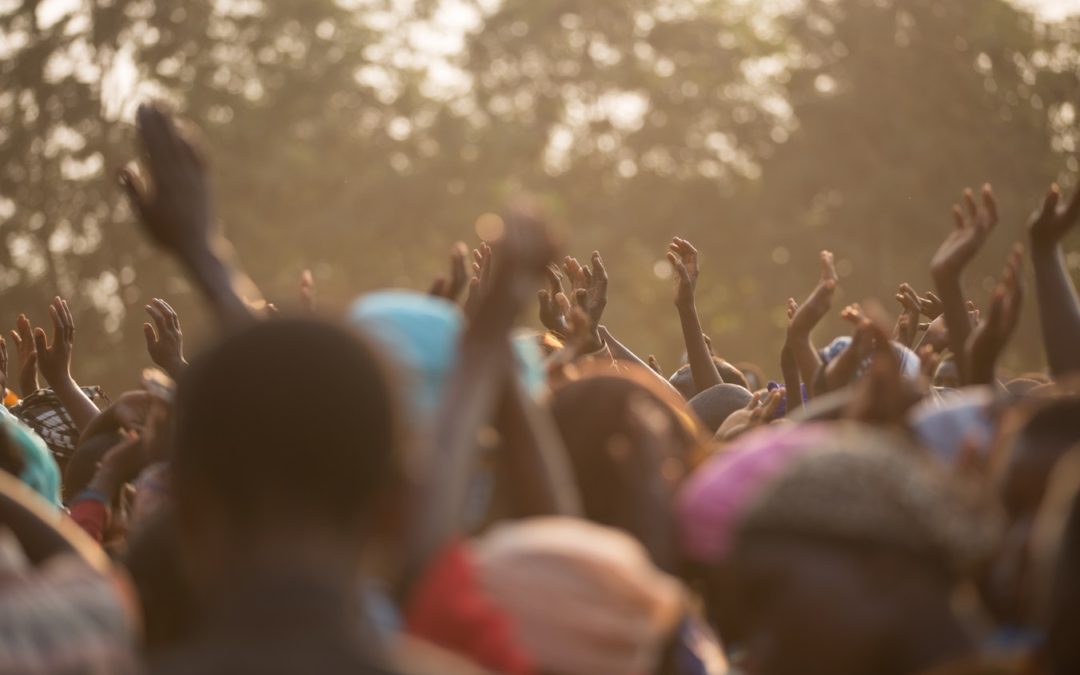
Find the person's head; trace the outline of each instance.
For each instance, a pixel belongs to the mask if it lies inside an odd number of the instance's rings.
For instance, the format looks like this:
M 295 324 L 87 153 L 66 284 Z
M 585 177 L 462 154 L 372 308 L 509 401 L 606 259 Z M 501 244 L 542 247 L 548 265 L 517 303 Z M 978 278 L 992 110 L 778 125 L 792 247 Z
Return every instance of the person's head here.
M 528 518 L 495 527 L 469 544 L 477 581 L 485 596 L 510 617 L 519 641 L 538 673 L 554 675 L 620 675 L 656 672 L 678 622 L 686 610 L 679 582 L 656 568 L 641 545 L 623 532 L 578 519 L 563 517 Z
M 283 319 L 254 324 L 229 336 L 194 360 L 179 381 L 175 404 L 171 475 L 184 546 L 199 582 L 217 581 L 234 570 L 227 566 L 281 565 L 283 560 L 307 560 L 322 555 L 349 567 L 374 523 L 374 512 L 399 485 L 398 450 L 403 441 L 391 381 L 372 349 L 356 335 L 342 328 L 311 320 Z M 304 393 L 289 397 L 285 390 Z
M 985 551 L 989 541 L 986 530 L 952 495 L 945 482 L 899 437 L 861 427 L 841 426 L 816 449 L 792 462 L 741 517 L 732 551 L 740 613 L 735 641 L 741 644 L 758 673 L 773 675 L 814 671 L 838 675 L 872 673 L 885 675 L 917 672 L 966 653 L 970 648 L 959 617 L 954 614 L 949 600 L 955 583 Z
M 698 393 L 689 364 L 684 364 L 669 377 L 669 382 L 686 400 L 690 400 Z M 747 389 L 750 388 L 747 378 L 740 370 L 721 358 L 713 356 L 713 360 L 722 379 L 725 383 L 737 385 Z
M 687 406 L 697 417 L 702 423 L 707 432 L 714 435 L 730 414 L 747 406 L 753 396 L 746 388 L 738 385 L 723 383 L 709 388 L 690 399 Z
M 413 425 L 425 425 L 434 417 L 440 404 L 457 358 L 457 350 L 464 324 L 464 317 L 456 305 L 444 299 L 407 290 L 385 290 L 364 295 L 357 299 L 348 310 L 347 323 L 371 340 L 381 351 L 399 377 L 402 402 Z M 533 332 L 514 336 L 513 343 L 519 377 L 529 392 L 535 394 L 542 389 L 544 382 L 541 349 Z
M 669 569 L 673 559 L 673 534 L 670 522 L 671 501 L 674 488 L 689 471 L 701 446 L 695 425 L 681 410 L 680 401 L 651 375 L 637 370 L 615 375 L 608 370 L 587 372 L 586 376 L 563 385 L 553 392 L 550 410 L 565 444 L 582 497 L 585 517 L 592 521 L 626 531 L 644 543 L 658 564 Z
M 999 494 L 1005 511 L 1007 532 L 984 579 L 982 589 L 988 607 L 999 621 L 1015 625 L 1032 622 L 1031 610 L 1037 582 L 1024 562 L 1029 554 L 1036 517 L 1041 507 L 1055 467 L 1080 437 L 1080 397 L 1064 397 L 1031 403 L 1033 409 L 1009 411 L 1022 419 L 1015 433 L 1005 430 L 1002 435 L 1011 436 L 1011 440 L 1005 440 L 1006 450 L 998 481 Z M 1009 414 L 1001 425 L 1008 426 L 1016 420 Z
M 31 429 L 0 405 L 0 432 L 5 433 L 12 452 L 17 452 L 19 458 L 11 457 L 6 463 L 10 469 L 20 468 L 17 477 L 47 501 L 57 507 L 61 506 L 61 480 L 60 471 L 56 461 L 43 440 Z

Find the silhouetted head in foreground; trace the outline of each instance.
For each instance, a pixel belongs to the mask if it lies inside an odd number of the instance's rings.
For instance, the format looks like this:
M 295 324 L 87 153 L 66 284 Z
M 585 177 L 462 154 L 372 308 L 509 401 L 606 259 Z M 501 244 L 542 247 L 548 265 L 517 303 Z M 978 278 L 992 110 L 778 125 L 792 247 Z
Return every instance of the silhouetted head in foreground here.
M 919 672 L 974 653 L 964 622 L 954 611 L 950 596 L 955 584 L 989 548 L 989 534 L 951 494 L 944 482 L 918 461 L 906 442 L 889 434 L 856 427 L 840 427 L 814 451 L 797 459 L 746 512 L 736 534 L 733 552 L 741 609 L 736 641 L 744 647 L 756 673 L 782 675 L 814 671 L 839 675 L 863 673 L 890 675 Z
M 179 384 L 175 409 L 173 480 L 182 538 L 196 584 L 206 590 L 236 575 L 257 575 L 261 566 L 275 570 L 326 566 L 327 573 L 354 571 L 363 540 L 373 524 L 372 514 L 380 499 L 398 486 L 397 448 L 400 442 L 390 382 L 373 351 L 355 335 L 341 328 L 308 320 L 283 319 L 257 324 L 232 335 L 194 361 Z

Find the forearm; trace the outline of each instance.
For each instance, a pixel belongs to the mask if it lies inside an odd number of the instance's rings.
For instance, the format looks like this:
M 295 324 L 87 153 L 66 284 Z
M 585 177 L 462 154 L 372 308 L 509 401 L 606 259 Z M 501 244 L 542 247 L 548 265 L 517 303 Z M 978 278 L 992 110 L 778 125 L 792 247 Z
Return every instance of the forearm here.
M 723 380 L 713 360 L 712 355 L 705 340 L 695 304 L 688 305 L 677 305 L 689 364 L 695 387 L 699 393 L 719 384 L 723 384 Z
M 91 423 L 101 412 L 70 375 L 54 383 L 50 382 L 55 394 L 69 414 L 76 428 L 81 432 L 88 428 Z
M 949 347 L 955 356 L 961 382 L 965 384 L 969 383 L 969 377 L 967 365 L 964 358 L 965 348 L 971 329 L 970 322 L 958 274 L 946 273 L 934 273 L 934 281 L 943 304 L 943 314 L 949 341 Z
M 789 416 L 803 404 L 800 382 L 800 372 L 792 350 L 789 345 L 785 345 L 781 352 L 780 364 L 786 392 L 786 416 Z
M 418 505 L 417 520 L 411 530 L 401 591 L 406 594 L 429 560 L 456 533 L 467 494 L 467 484 L 478 449 L 478 437 L 482 429 L 490 424 L 504 377 L 510 370 L 512 358 L 508 345 L 471 344 L 466 336 L 459 361 L 448 385 L 442 406 L 427 440 L 428 445 L 421 459 L 423 476 L 415 487 L 415 500 Z
M 798 374 L 803 382 L 812 382 L 817 371 L 821 365 L 821 361 L 808 334 L 789 332 L 786 344 L 790 349 L 798 370 Z
M 499 459 L 506 471 L 505 475 L 509 485 L 514 485 L 519 517 L 546 515 L 578 516 L 581 512 L 580 500 L 564 444 L 549 414 L 525 392 L 517 378 L 511 373 L 507 379 L 500 413 L 502 434 L 502 455 Z
M 180 256 L 190 275 L 210 305 L 220 324 L 227 328 L 235 328 L 244 326 L 257 319 L 249 303 L 262 300 L 261 294 L 252 280 L 228 262 L 231 250 L 227 242 L 222 241 L 217 244 L 187 253 Z
M 826 392 L 834 391 L 843 387 L 850 383 L 856 373 L 858 365 L 858 353 L 854 342 L 825 366 L 824 373 Z
M 1060 244 L 1052 247 L 1032 247 L 1031 253 L 1033 263 L 1037 302 L 1045 352 L 1051 374 L 1057 378 L 1080 369 L 1080 302 L 1067 270 Z
M 602 329 L 601 334 L 614 359 L 629 362 L 641 367 L 647 372 L 651 373 L 668 388 L 677 393 L 677 390 L 664 378 L 650 367 L 631 350 L 620 342 L 606 329 Z

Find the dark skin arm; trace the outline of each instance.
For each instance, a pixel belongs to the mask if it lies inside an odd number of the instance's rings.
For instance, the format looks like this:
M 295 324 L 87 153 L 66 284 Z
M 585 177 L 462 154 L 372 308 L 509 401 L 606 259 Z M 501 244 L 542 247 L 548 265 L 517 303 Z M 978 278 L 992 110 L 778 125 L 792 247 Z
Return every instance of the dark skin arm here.
M 70 373 L 71 356 L 74 339 L 74 322 L 66 302 L 57 296 L 50 306 L 49 310 L 54 329 L 52 345 L 48 344 L 45 332 L 41 327 L 34 329 L 35 348 L 40 371 L 71 417 L 77 429 L 83 430 L 99 412 L 98 408 L 80 388 Z
M 450 277 L 440 277 L 436 279 L 429 291 L 430 295 L 443 298 L 451 302 L 456 303 L 468 284 L 467 263 L 468 250 L 464 242 L 458 242 L 452 247 L 449 259 Z
M 858 304 L 851 304 L 841 312 L 841 318 L 851 323 L 855 329 L 853 334 L 851 343 L 837 356 L 825 365 L 825 379 L 826 391 L 834 391 L 845 386 L 851 382 L 857 371 L 865 350 L 866 333 L 865 328 L 870 322 L 864 315 L 861 308 Z
M 667 257 L 675 272 L 678 283 L 676 291 L 675 303 L 679 316 L 688 360 L 696 389 L 700 392 L 724 382 L 712 358 L 711 352 L 703 333 L 696 307 L 695 296 L 696 285 L 699 274 L 698 252 L 687 240 L 676 237 L 669 246 Z
M 511 374 L 505 381 L 498 412 L 498 429 L 502 432 L 501 479 L 514 487 L 516 517 L 547 515 L 580 515 L 581 508 L 565 446 L 549 413 L 538 405 L 524 390 L 518 378 Z
M 488 287 L 476 297 L 474 311 L 461 340 L 459 359 L 448 384 L 447 393 L 430 436 L 429 464 L 424 482 L 417 487 L 418 521 L 411 531 L 401 595 L 405 596 L 430 559 L 459 529 L 468 483 L 478 452 L 478 439 L 496 417 L 502 398 L 506 395 L 507 382 L 514 379 L 514 361 L 509 339 L 514 322 L 553 257 L 556 250 L 545 225 L 532 215 L 516 213 L 505 218 L 506 229 L 488 263 Z M 529 509 L 548 504 L 577 513 L 576 500 L 569 497 L 559 465 L 552 457 L 527 456 L 532 452 L 553 452 L 545 437 L 534 435 L 539 428 L 534 410 L 512 404 L 507 412 L 512 429 L 502 429 L 503 437 L 517 438 L 517 442 L 505 451 L 523 454 L 513 460 L 519 470 L 544 466 L 545 473 L 541 481 L 533 476 L 538 492 L 550 488 L 549 496 L 531 495 Z M 530 441 L 521 438 L 532 433 Z
M 961 285 L 961 273 L 981 248 L 998 219 L 996 202 L 991 188 L 988 183 L 982 187 L 982 208 L 978 206 L 971 190 L 965 190 L 963 197 L 965 208 L 955 205 L 953 209 L 955 228 L 945 239 L 931 261 L 931 273 L 943 305 L 943 314 L 949 338 L 949 346 L 955 354 L 962 354 L 971 330 L 971 325 Z M 962 383 L 971 382 L 962 358 L 958 363 Z
M 673 391 L 677 391 L 662 375 L 657 368 L 653 368 L 651 363 L 647 363 L 643 361 L 633 352 L 614 337 L 606 327 L 600 326 L 600 335 L 610 350 L 615 359 L 625 361 L 639 366 L 647 371 L 655 374 L 658 380 Z M 650 357 L 654 361 L 655 357 Z
M 969 337 L 964 355 L 971 384 L 992 384 L 995 379 L 996 366 L 998 359 L 1018 325 L 1022 300 L 1021 263 L 1023 252 L 1022 247 L 1018 244 L 1011 253 L 1006 263 L 1001 280 L 995 290 L 985 319 L 974 328 Z
M 118 178 L 148 235 L 181 263 L 212 308 L 220 324 L 227 328 L 243 326 L 256 319 L 251 305 L 265 305 L 256 285 L 231 262 L 234 257 L 231 245 L 217 229 L 212 211 L 209 182 L 204 159 L 191 142 L 178 131 L 169 115 L 156 106 L 142 104 L 137 111 L 137 130 L 143 151 L 150 184 L 146 184 L 130 169 L 120 170 Z
M 782 375 L 784 379 L 784 388 L 787 393 L 786 416 L 790 416 L 803 405 L 799 370 L 798 365 L 790 348 L 786 344 L 781 351 L 780 362 Z
M 793 298 L 788 298 L 788 314 L 789 322 L 786 339 L 786 343 L 796 362 L 802 381 L 812 382 L 821 363 L 811 339 L 811 332 L 829 311 L 838 281 L 833 254 L 828 251 L 821 251 L 819 255 L 821 263 L 821 275 L 817 285 L 800 307 Z
M 1055 184 L 1049 191 L 1040 210 L 1031 217 L 1029 224 L 1029 240 L 1034 271 L 1036 295 L 1044 346 L 1051 374 L 1057 378 L 1080 371 L 1080 302 L 1066 267 L 1061 242 L 1066 233 L 1080 221 L 1080 189 L 1075 191 L 1068 203 L 1059 207 L 1061 199 L 1059 188 Z

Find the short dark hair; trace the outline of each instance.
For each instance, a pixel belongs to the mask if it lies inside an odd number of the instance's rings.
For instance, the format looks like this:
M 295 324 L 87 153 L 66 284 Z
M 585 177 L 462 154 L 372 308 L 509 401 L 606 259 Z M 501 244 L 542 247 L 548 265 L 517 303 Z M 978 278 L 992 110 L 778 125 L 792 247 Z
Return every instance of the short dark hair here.
M 738 410 L 746 407 L 753 396 L 747 389 L 738 385 L 723 383 L 709 388 L 695 396 L 688 402 L 687 407 L 695 413 L 707 430 L 714 434 L 720 427 L 729 415 Z
M 699 393 L 695 384 L 689 364 L 684 364 L 670 376 L 669 383 L 688 401 Z M 713 360 L 724 383 L 740 386 L 749 390 L 749 382 L 743 373 L 728 362 L 713 355 Z
M 391 382 L 372 348 L 347 329 L 307 319 L 279 319 L 255 324 L 231 335 L 192 362 L 178 384 L 175 408 L 172 467 L 178 502 L 209 497 L 224 509 L 222 515 L 232 527 L 263 527 L 284 516 L 351 528 L 362 522 L 377 493 L 396 484 L 400 436 Z

